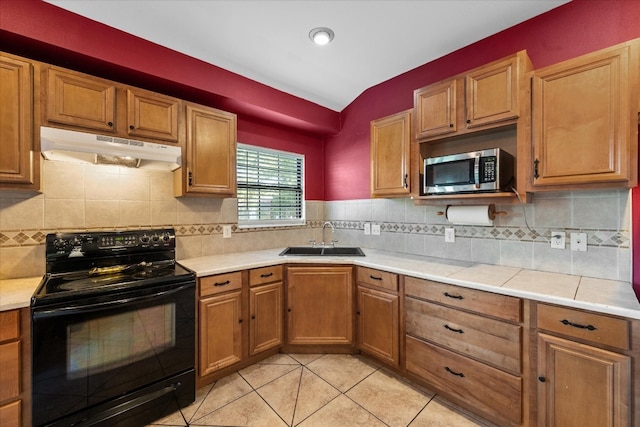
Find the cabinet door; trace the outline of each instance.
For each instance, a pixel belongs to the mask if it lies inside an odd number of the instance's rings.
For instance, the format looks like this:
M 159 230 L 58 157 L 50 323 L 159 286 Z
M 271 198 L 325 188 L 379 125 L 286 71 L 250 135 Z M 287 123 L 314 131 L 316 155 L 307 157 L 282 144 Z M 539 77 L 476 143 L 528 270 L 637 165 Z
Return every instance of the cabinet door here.
M 517 118 L 519 114 L 518 95 L 519 91 L 518 80 L 518 57 L 514 57 L 504 61 L 493 63 L 466 75 L 465 80 L 465 93 L 466 127 L 470 128 L 511 119 Z
M 237 291 L 201 300 L 199 304 L 199 321 L 200 325 L 199 332 L 199 375 L 203 376 L 242 360 L 242 303 L 241 292 Z
M 178 142 L 178 113 L 180 109 L 180 101 L 177 99 L 138 89 L 129 88 L 127 91 L 127 134 L 133 138 L 140 137 L 151 138 L 175 143 Z
M 47 115 L 48 121 L 90 130 L 95 130 L 112 133 L 116 131 L 115 119 L 116 115 L 116 86 L 111 82 L 86 75 L 50 68 L 48 72 Z
M 565 426 L 621 427 L 630 426 L 631 359 L 627 356 L 539 333 L 538 338 L 539 359 L 538 364 L 538 425 L 542 427 Z
M 2 154 L 0 158 L 0 183 L 5 184 L 32 185 L 36 184 L 34 174 L 32 154 L 34 137 L 33 132 L 33 72 L 31 63 L 14 57 L 2 54 L 0 58 L 0 92 L 2 96 L 2 102 L 0 102 L 0 133 L 1 137 L 0 144 Z
M 249 338 L 249 348 L 250 356 L 270 348 L 278 346 L 282 344 L 282 335 L 283 327 L 282 323 L 283 313 L 283 282 L 277 282 L 271 284 L 258 286 L 250 288 L 250 314 L 251 318 Z
M 353 344 L 353 290 L 352 267 L 291 267 L 287 269 L 288 289 L 288 335 L 287 340 L 288 344 Z
M 397 295 L 378 291 L 364 287 L 358 286 L 358 307 L 357 311 L 358 331 L 358 344 L 361 349 L 396 367 L 399 365 L 399 299 Z
M 187 105 L 187 139 L 186 143 L 187 155 L 187 164 L 184 188 L 185 193 L 217 195 L 232 197 L 236 195 L 236 116 L 230 113 L 205 107 Z
M 410 194 L 410 153 L 411 131 L 411 111 L 406 111 L 392 116 L 377 120 L 371 122 L 371 191 L 372 197 L 406 196 Z
M 21 392 L 20 385 L 21 374 L 20 363 L 20 341 L 14 341 L 0 345 L 0 401 L 19 397 Z
M 414 101 L 416 128 L 416 139 L 423 139 L 438 135 L 442 135 L 457 132 L 456 113 L 456 92 L 457 80 L 453 79 L 437 83 L 415 91 L 414 96 Z
M 532 110 L 533 115 L 534 187 L 550 185 L 604 183 L 617 181 L 623 184 L 635 178 L 631 165 L 636 165 L 637 123 L 632 121 L 637 103 L 630 101 L 638 96 L 632 89 L 631 80 L 639 71 L 633 69 L 629 45 L 606 50 L 574 59 L 536 71 L 533 79 Z

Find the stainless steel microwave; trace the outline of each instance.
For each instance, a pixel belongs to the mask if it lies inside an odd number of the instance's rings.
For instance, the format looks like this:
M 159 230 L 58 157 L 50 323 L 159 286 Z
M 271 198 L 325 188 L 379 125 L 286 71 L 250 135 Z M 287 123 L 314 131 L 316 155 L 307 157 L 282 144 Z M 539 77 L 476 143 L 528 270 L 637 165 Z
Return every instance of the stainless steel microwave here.
M 514 169 L 514 157 L 500 148 L 494 148 L 485 150 L 449 155 L 440 157 L 428 158 L 424 160 L 424 194 L 440 194 L 486 192 L 496 192 L 506 190 L 513 181 Z

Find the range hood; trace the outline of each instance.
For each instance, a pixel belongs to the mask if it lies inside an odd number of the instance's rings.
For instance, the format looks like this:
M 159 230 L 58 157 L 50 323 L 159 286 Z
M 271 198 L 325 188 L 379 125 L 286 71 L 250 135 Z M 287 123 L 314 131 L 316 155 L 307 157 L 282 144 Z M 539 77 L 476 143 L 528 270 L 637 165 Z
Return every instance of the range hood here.
M 78 162 L 94 164 L 106 164 L 172 171 L 180 167 L 182 162 L 182 152 L 180 147 L 147 142 L 111 136 L 86 133 L 41 126 L 41 152 L 43 157 L 48 160 Z

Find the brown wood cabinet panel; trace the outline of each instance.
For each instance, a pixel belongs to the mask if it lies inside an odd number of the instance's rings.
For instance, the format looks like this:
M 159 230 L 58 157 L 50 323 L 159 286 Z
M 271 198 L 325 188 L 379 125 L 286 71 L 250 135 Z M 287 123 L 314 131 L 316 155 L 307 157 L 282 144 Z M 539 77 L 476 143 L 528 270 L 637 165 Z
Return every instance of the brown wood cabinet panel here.
M 521 374 L 522 327 L 473 314 L 467 313 L 424 301 L 406 297 L 405 303 L 406 315 L 406 333 L 415 337 L 434 342 L 440 345 L 515 374 Z
M 357 281 L 360 283 L 380 288 L 390 291 L 397 292 L 398 290 L 398 276 L 397 274 L 364 267 L 357 267 Z
M 539 357 L 538 362 L 538 426 L 543 427 L 563 426 L 624 427 L 630 426 L 631 357 L 539 333 L 538 338 Z
M 208 107 L 191 104 L 187 104 L 186 111 L 186 164 L 180 169 L 174 171 L 174 192 L 176 196 L 208 196 L 235 197 L 236 191 L 236 115 Z
M 287 267 L 288 305 L 287 309 L 288 321 L 287 344 L 353 344 L 353 267 L 329 266 L 331 267 Z
M 398 295 L 358 286 L 358 304 L 357 311 L 358 333 L 358 344 L 360 349 L 394 366 L 399 367 L 399 299 Z
M 282 281 L 283 277 L 283 268 L 280 264 L 276 266 L 272 266 L 260 268 L 253 269 L 249 271 L 249 286 L 255 286 L 278 281 Z
M 200 287 L 200 296 L 202 297 L 221 293 L 242 288 L 242 272 L 232 272 L 232 273 L 228 273 L 202 277 L 199 279 Z
M 116 87 L 113 82 L 82 74 L 52 67 L 48 69 L 47 121 L 72 126 L 112 133 L 116 131 Z
M 534 175 L 533 182 L 534 190 L 547 186 L 554 191 L 559 186 L 588 186 L 599 183 L 608 183 L 612 185 L 633 187 L 637 179 L 637 108 L 639 71 L 637 42 L 630 42 L 563 62 L 535 71 L 533 79 L 533 129 Z
M 420 279 L 409 277 L 405 277 L 405 295 L 428 300 L 442 304 L 495 317 L 514 322 L 520 322 L 522 319 L 522 303 L 520 299 L 513 297 L 482 291 Z
M 459 83 L 457 79 L 452 79 L 436 83 L 414 91 L 415 127 L 416 139 L 424 139 L 436 136 L 449 134 L 457 132 L 457 87 Z
M 21 375 L 20 362 L 21 358 L 19 341 L 15 341 L 0 345 L 0 401 L 4 401 L 13 398 L 18 398 L 21 392 Z
M 199 375 L 203 376 L 242 360 L 242 291 L 235 291 L 204 299 L 199 302 Z
M 34 140 L 35 136 L 33 131 L 34 121 L 34 112 L 33 65 L 27 60 L 7 54 L 0 54 L 0 91 L 2 98 L 0 105 L 0 147 L 2 154 L 0 158 L 0 187 L 5 188 L 13 188 L 38 189 L 39 185 L 35 168 L 39 163 L 35 154 Z
M 412 128 L 411 122 L 412 112 L 409 110 L 380 119 L 372 121 L 370 125 L 371 150 L 371 197 L 401 197 L 408 196 L 411 191 L 410 162 L 410 148 Z
M 181 100 L 139 89 L 129 88 L 126 90 L 127 96 L 127 133 L 131 138 L 142 137 L 156 139 L 174 143 L 178 142 L 178 115 L 181 110 Z
M 498 421 L 503 425 L 520 424 L 522 417 L 522 379 L 481 363 L 412 337 L 406 336 L 406 370 L 422 378 L 430 384 L 438 391 L 459 401 L 468 404 L 492 420 Z
M 20 426 L 22 421 L 21 420 L 22 416 L 21 412 L 22 408 L 22 402 L 19 400 L 0 406 L 0 426 L 5 426 L 9 427 Z
M 630 349 L 630 326 L 627 320 L 610 317 L 609 316 L 585 312 L 573 309 L 553 306 L 544 304 L 537 304 L 537 328 L 566 335 L 591 342 L 596 344 L 611 346 L 626 350 Z
M 283 284 L 281 281 L 274 283 L 252 287 L 249 289 L 250 301 L 250 318 L 251 316 L 249 343 L 249 354 L 253 355 L 268 349 L 278 346 L 282 344 L 283 326 Z
M 0 342 L 11 340 L 15 340 L 19 338 L 21 333 L 20 328 L 20 314 L 19 310 L 0 311 Z
M 466 126 L 470 128 L 511 119 L 518 117 L 519 113 L 519 88 L 518 79 L 521 78 L 518 68 L 519 64 L 519 58 L 514 56 L 501 61 L 495 62 L 469 73 L 465 76 L 466 106 Z

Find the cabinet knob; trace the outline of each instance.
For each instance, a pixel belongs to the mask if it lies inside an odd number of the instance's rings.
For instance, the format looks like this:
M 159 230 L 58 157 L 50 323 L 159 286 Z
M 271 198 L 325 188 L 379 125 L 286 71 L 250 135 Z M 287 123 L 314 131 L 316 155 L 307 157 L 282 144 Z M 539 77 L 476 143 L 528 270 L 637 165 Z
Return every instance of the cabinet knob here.
M 134 130 L 135 128 L 135 126 L 134 125 L 130 125 L 129 128 L 130 130 Z
M 241 319 L 239 319 L 238 323 L 243 323 L 243 320 Z
M 468 118 L 466 121 L 467 124 L 470 124 L 471 122 L 470 118 L 469 120 Z
M 359 315 L 361 314 L 360 311 L 357 311 L 356 314 Z
M 291 308 L 288 308 L 288 312 L 291 312 L 292 311 Z
M 255 315 L 252 315 L 251 318 L 253 320 L 255 320 Z
M 113 127 L 113 122 L 109 122 L 106 124 L 110 127 Z
M 544 376 L 540 376 L 539 375 L 538 380 L 543 383 L 546 382 L 546 378 Z
M 452 128 L 454 127 L 454 124 L 452 123 L 450 123 L 449 127 Z

